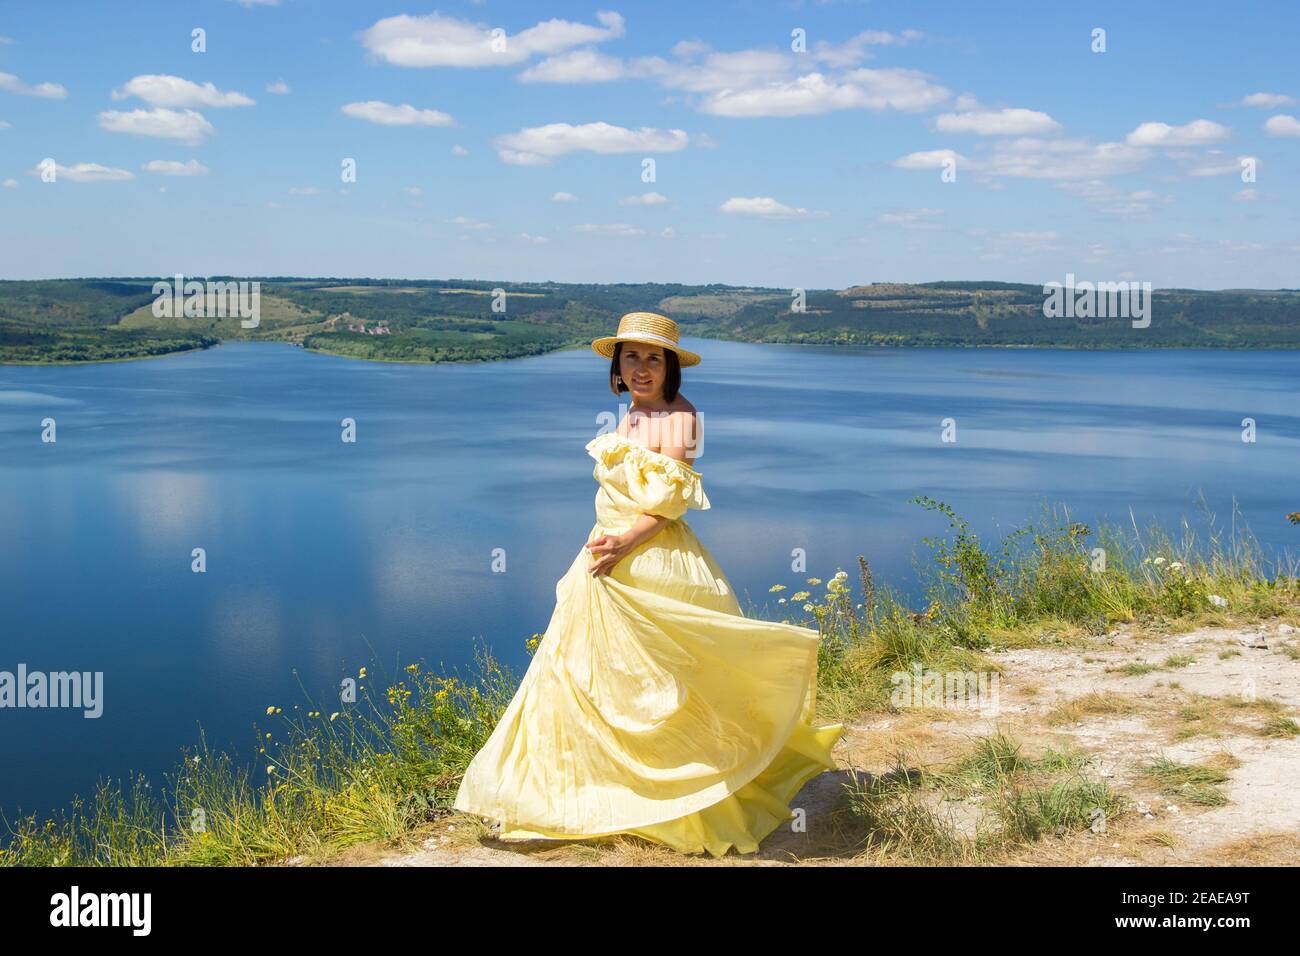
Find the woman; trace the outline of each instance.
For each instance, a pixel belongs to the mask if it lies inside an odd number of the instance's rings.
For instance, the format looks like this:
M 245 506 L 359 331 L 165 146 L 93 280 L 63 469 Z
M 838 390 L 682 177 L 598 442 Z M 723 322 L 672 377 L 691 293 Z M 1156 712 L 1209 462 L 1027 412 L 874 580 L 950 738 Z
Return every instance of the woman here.
M 610 390 L 631 393 L 632 408 L 614 431 L 602 433 L 585 446 L 595 463 L 597 521 L 583 549 L 557 585 L 554 615 L 511 703 L 465 773 L 453 807 L 500 822 L 500 838 L 575 840 L 629 833 L 686 853 L 756 852 L 762 839 L 793 815 L 788 803 L 811 777 L 836 766 L 830 750 L 843 732 L 842 724 L 813 725 L 819 633 L 805 627 L 745 618 L 727 578 L 682 517 L 689 508 L 710 508 L 694 461 L 701 435 L 694 407 L 678 391 L 682 368 L 699 364 L 700 356 L 679 346 L 677 324 L 655 313 L 636 312 L 623 316 L 616 335 L 595 339 L 591 348 L 611 360 Z

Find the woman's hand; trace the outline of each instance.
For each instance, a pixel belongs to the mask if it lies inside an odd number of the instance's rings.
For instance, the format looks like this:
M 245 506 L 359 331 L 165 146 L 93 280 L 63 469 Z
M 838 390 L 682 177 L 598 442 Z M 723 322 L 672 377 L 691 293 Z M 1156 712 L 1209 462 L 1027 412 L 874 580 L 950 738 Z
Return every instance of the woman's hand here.
M 635 546 L 628 535 L 617 535 L 604 534 L 587 544 L 587 549 L 596 557 L 596 561 L 589 568 L 589 573 L 595 577 L 609 574 L 613 567 Z
M 596 561 L 588 570 L 594 576 L 607 575 L 614 566 L 626 555 L 653 537 L 672 520 L 664 516 L 649 514 L 642 514 L 627 531 L 621 534 L 603 534 L 587 544 L 587 548 L 597 557 Z

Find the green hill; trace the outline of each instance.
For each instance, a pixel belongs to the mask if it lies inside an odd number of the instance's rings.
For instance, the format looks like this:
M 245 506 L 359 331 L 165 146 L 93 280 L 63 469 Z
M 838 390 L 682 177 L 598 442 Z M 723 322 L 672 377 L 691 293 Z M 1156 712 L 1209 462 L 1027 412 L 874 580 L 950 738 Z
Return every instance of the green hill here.
M 1042 286 L 996 282 L 873 283 L 840 290 L 806 290 L 801 308 L 792 290 L 718 285 L 513 283 L 476 280 L 375 280 L 272 277 L 260 279 L 260 324 L 254 329 L 243 328 L 237 315 L 154 316 L 153 278 L 113 278 L 0 282 L 0 362 L 66 362 L 134 358 L 205 347 L 230 339 L 286 341 L 314 350 L 369 360 L 422 362 L 489 361 L 585 345 L 595 336 L 609 333 L 624 312 L 647 309 L 673 316 L 687 335 L 744 341 L 891 347 L 1030 346 L 1076 348 L 1206 347 L 1211 348 L 1300 348 L 1300 290 L 1158 290 L 1152 295 L 1150 326 L 1136 329 L 1128 318 L 1047 318 Z

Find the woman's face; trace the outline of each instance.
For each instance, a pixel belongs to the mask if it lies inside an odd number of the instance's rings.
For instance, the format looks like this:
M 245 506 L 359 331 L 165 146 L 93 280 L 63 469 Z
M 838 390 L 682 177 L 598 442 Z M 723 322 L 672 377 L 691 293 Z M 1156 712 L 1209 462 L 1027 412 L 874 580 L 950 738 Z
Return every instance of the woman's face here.
M 620 351 L 619 364 L 620 375 L 635 399 L 646 401 L 659 397 L 662 393 L 667 374 L 667 365 L 663 347 L 631 342 L 622 342 Z

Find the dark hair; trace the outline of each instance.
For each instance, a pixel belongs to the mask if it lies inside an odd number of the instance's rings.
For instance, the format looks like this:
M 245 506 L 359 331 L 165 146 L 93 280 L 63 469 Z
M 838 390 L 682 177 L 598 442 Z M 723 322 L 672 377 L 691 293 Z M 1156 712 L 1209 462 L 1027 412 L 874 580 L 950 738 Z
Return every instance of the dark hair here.
M 675 399 L 681 384 L 681 367 L 679 357 L 674 349 L 663 347 L 666 367 L 666 375 L 663 389 L 665 401 L 670 402 Z M 615 342 L 610 369 L 610 389 L 616 395 L 630 390 L 620 379 L 619 359 L 624 341 Z

